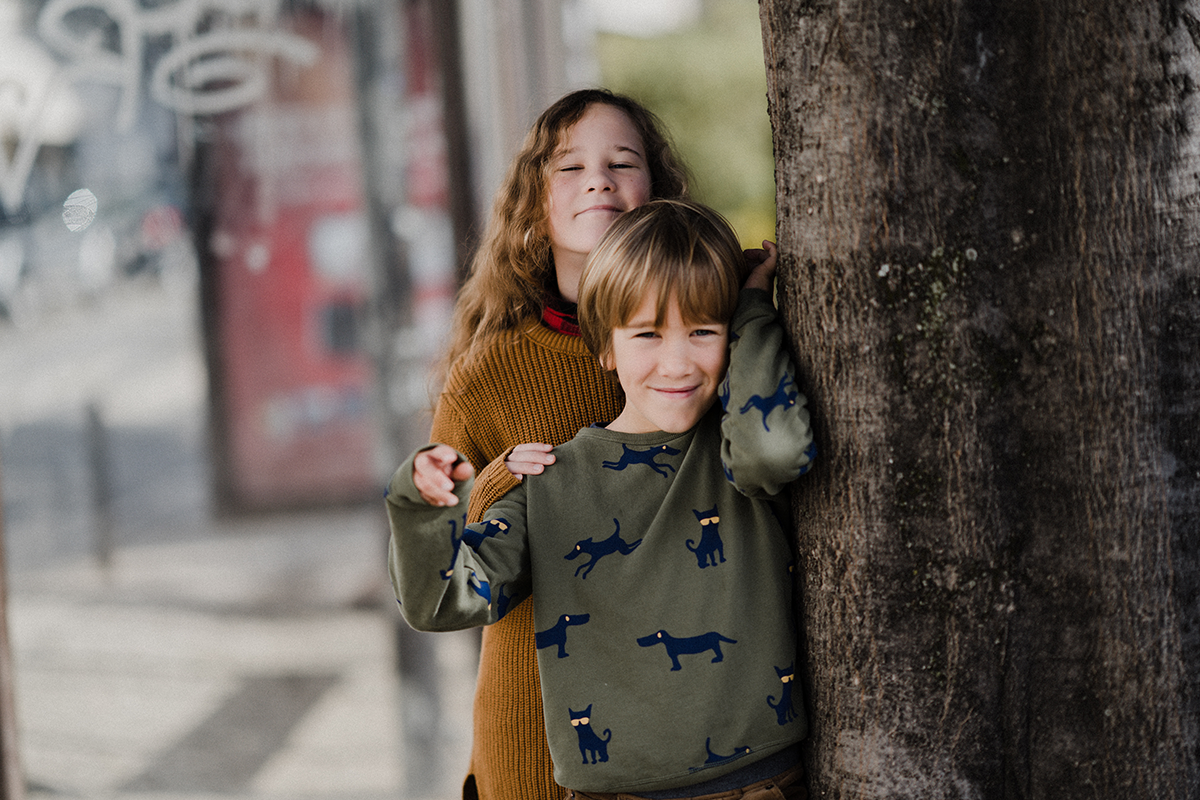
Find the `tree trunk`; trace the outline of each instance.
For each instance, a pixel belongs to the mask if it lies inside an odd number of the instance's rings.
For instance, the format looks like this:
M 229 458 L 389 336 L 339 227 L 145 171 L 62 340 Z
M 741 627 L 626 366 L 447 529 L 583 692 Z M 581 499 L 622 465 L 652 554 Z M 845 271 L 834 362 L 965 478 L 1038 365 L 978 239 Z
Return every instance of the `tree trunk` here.
M 1200 3 L 1123 0 L 907 0 L 761 0 L 770 112 L 774 128 L 781 254 L 780 298 L 818 430 L 819 467 L 795 489 L 804 669 L 812 725 L 807 758 L 815 798 L 1200 798 L 1200 338 L 1200 21 Z

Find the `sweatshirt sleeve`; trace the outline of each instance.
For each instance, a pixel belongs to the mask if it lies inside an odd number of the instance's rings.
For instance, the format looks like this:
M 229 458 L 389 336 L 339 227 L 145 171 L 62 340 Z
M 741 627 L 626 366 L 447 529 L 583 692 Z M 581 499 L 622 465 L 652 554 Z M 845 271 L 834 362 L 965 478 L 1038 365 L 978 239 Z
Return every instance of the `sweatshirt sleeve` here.
M 405 619 L 417 630 L 434 631 L 457 630 L 494 623 L 529 594 L 529 562 L 525 524 L 525 494 L 521 486 L 494 504 L 480 523 L 466 525 L 466 507 L 474 480 L 458 482 L 454 489 L 460 503 L 451 507 L 435 507 L 424 502 L 412 481 L 413 459 L 426 447 L 415 452 L 395 473 L 389 483 L 385 499 L 391 533 L 389 545 L 389 569 L 393 587 Z
M 728 479 L 744 494 L 755 498 L 778 495 L 787 484 L 806 472 L 816 454 L 805 398 L 796 384 L 794 367 L 783 343 L 783 332 L 777 321 L 775 309 L 767 292 L 754 289 L 742 290 L 737 310 L 730 325 L 730 360 L 725 380 L 721 387 L 722 417 L 722 460 Z

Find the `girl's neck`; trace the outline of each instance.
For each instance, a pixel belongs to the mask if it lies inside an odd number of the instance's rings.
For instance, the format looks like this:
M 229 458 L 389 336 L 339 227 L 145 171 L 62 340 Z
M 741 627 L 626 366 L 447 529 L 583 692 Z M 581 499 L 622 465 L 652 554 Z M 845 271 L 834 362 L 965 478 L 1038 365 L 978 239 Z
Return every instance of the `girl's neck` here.
M 585 257 L 579 257 L 571 253 L 554 253 L 554 267 L 556 284 L 558 292 L 563 299 L 571 303 L 576 303 L 578 299 L 578 286 L 584 264 Z

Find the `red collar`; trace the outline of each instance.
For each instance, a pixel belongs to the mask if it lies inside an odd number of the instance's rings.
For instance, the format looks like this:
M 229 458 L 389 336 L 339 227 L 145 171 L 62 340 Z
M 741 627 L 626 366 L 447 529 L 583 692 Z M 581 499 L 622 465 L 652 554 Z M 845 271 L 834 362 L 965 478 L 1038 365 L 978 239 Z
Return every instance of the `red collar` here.
M 579 336 L 580 332 L 576 314 L 576 304 L 568 302 L 555 294 L 547 293 L 545 304 L 542 315 L 542 323 L 552 330 L 571 336 Z

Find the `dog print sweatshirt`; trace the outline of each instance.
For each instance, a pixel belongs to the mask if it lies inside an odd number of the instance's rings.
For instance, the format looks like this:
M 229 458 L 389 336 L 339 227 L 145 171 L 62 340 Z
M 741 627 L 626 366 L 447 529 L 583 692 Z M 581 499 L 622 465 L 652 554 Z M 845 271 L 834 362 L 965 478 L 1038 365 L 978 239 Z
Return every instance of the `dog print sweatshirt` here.
M 532 593 L 545 726 L 558 784 L 579 791 L 636 792 L 678 788 L 717 778 L 782 750 L 805 737 L 807 724 L 793 677 L 797 660 L 792 587 L 794 564 L 784 528 L 789 514 L 783 488 L 806 471 L 814 455 L 809 419 L 768 293 L 743 289 L 730 330 L 730 361 L 718 403 L 687 433 L 627 434 L 593 426 L 555 450 L 557 462 L 496 501 L 478 524 L 466 525 L 465 511 L 471 480 L 455 486 L 460 505 L 446 508 L 425 505 L 412 483 L 412 457 L 397 470 L 389 485 L 386 503 L 391 527 L 390 572 L 403 615 L 418 630 L 454 630 L 493 623 Z

